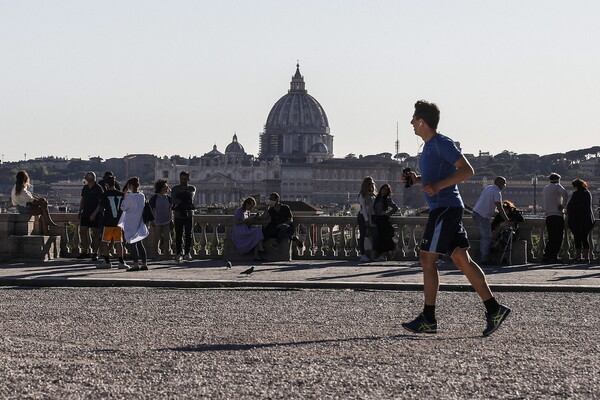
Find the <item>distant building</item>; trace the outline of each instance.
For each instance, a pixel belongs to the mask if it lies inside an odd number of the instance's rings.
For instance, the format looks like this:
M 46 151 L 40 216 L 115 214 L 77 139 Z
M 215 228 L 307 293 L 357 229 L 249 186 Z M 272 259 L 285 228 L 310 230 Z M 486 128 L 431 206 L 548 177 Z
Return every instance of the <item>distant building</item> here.
M 196 203 L 205 206 L 217 203 L 225 205 L 238 204 L 243 198 L 253 195 L 265 196 L 272 191 L 279 192 L 285 201 L 304 201 L 316 204 L 323 204 L 355 202 L 362 180 L 369 175 L 373 176 L 377 184 L 390 183 L 395 194 L 394 199 L 399 205 L 404 204 L 401 177 L 402 166 L 390 153 L 354 158 L 333 158 L 333 141 L 326 112 L 319 102 L 306 91 L 304 79 L 297 64 L 296 72 L 292 77 L 288 93 L 276 101 L 268 114 L 264 129 L 259 136 L 260 149 L 258 158 L 246 153 L 236 134 L 222 153 L 215 144 L 212 150 L 199 157 L 190 158 L 185 164 L 175 163 L 166 157 L 157 161 L 155 172 L 155 178 L 167 178 L 173 185 L 179 181 L 179 172 L 185 170 L 191 173 L 191 183 L 197 187 Z
M 600 158 L 596 157 L 580 162 L 578 167 L 580 171 L 584 173 L 590 177 L 596 177 L 600 175 Z

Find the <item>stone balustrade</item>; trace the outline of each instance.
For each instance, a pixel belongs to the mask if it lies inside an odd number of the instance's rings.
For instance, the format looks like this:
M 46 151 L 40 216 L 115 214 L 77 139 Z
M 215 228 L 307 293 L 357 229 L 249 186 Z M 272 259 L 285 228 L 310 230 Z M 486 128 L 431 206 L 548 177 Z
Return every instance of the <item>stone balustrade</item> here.
M 356 217 L 296 216 L 294 220 L 298 236 L 305 242 L 303 251 L 292 246 L 292 258 L 300 260 L 329 259 L 335 260 L 352 259 L 359 257 L 358 244 L 358 229 Z M 233 219 L 232 215 L 196 215 L 194 219 L 194 233 L 195 243 L 193 251 L 195 258 L 207 259 L 226 258 L 225 250 L 230 251 L 231 246 L 224 246 L 232 233 Z M 392 223 L 396 228 L 395 241 L 397 245 L 395 251 L 390 254 L 392 260 L 418 260 L 419 244 L 427 217 L 392 217 Z M 515 262 L 541 262 L 546 236 L 544 219 L 528 219 L 519 225 L 519 239 L 515 245 L 515 252 L 522 252 L 522 257 L 517 256 Z M 60 257 L 73 257 L 79 254 L 78 218 L 76 214 L 52 214 L 53 218 L 60 226 L 53 229 L 52 234 L 60 237 Z M 479 232 L 472 218 L 465 216 L 464 223 L 473 247 L 471 253 L 477 260 Z M 173 255 L 159 254 L 156 238 L 152 234 L 144 241 L 149 258 L 165 258 Z M 568 259 L 572 250 L 569 240 L 565 240 L 559 257 L 564 260 Z M 0 235 L 5 235 L 9 228 L 2 229 L 3 224 L 8 227 L 10 214 L 0 214 Z M 599 226 L 597 222 L 593 232 L 594 243 L 597 243 Z M 11 258 L 18 259 L 22 257 L 13 251 Z M 39 226 L 39 221 L 35 221 L 35 227 Z

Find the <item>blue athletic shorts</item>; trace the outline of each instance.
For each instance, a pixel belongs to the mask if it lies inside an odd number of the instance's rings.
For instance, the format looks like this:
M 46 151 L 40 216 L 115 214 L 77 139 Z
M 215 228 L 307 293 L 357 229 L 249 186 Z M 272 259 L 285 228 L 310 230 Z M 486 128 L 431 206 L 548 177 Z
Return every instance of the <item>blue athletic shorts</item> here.
M 457 248 L 466 249 L 470 247 L 467 234 L 462 223 L 462 218 L 464 209 L 461 207 L 441 207 L 431 210 L 420 246 L 420 250 L 440 254 L 450 254 Z

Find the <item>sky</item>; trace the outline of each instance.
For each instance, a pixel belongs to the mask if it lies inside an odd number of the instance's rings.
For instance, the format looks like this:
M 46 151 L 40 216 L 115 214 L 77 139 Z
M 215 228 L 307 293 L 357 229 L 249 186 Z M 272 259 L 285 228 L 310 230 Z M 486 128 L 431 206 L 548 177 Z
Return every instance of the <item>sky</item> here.
M 336 157 L 354 154 L 394 153 L 397 131 L 401 151 L 415 156 L 421 144 L 409 124 L 415 101 L 422 98 L 437 103 L 441 110 L 440 132 L 460 142 L 464 153 L 515 151 L 543 155 L 600 145 L 600 135 L 596 122 L 600 101 L 600 4 L 597 0 L 562 2 L 530 0 L 493 2 L 477 0 L 451 1 L 420 0 L 361 1 L 295 0 L 214 1 L 210 0 L 130 1 L 20 1 L 0 0 L 0 154 L 4 162 L 48 156 L 85 158 L 99 156 L 105 159 L 135 153 L 163 155 L 201 156 L 215 145 L 223 152 L 235 132 L 247 152 L 258 156 L 259 136 L 272 105 L 287 92 L 297 60 L 309 94 L 319 101 L 328 116 Z

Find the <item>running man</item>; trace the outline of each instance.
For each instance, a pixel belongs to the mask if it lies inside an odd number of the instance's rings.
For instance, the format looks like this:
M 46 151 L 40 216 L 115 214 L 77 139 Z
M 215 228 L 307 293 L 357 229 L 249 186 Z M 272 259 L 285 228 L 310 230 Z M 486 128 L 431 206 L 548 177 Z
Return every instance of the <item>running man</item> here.
M 453 262 L 465 275 L 483 302 L 486 309 L 487 325 L 483 332 L 484 337 L 492 334 L 512 311 L 507 307 L 499 304 L 492 294 L 482 270 L 471 258 L 468 251 L 469 243 L 462 221 L 464 206 L 457 184 L 466 180 L 474 174 L 474 170 L 466 158 L 461 153 L 451 139 L 437 132 L 437 128 L 440 116 L 440 111 L 436 104 L 421 100 L 415 104 L 415 111 L 411 121 L 415 134 L 423 139 L 425 143 L 419 160 L 420 176 L 411 171 L 402 179 L 406 182 L 410 176 L 413 184 L 420 184 L 430 210 L 429 216 L 420 246 L 420 263 L 423 269 L 424 291 L 424 310 L 414 321 L 401 324 L 406 329 L 415 333 L 437 333 L 437 322 L 435 314 L 436 299 L 439 288 L 439 277 L 436 261 L 440 254 L 449 254 Z

